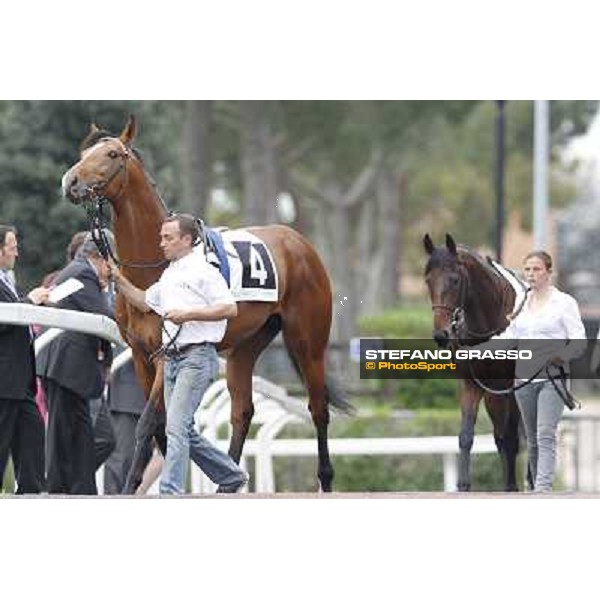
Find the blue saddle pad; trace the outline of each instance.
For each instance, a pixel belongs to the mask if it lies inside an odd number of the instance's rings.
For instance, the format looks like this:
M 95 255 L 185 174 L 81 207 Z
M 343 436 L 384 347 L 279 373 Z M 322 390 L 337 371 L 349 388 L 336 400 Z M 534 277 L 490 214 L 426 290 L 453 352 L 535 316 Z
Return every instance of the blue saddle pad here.
M 219 263 L 219 270 L 230 288 L 230 269 L 226 251 L 224 245 L 223 238 L 220 232 L 214 229 L 206 228 L 205 230 L 208 247 L 214 252 L 218 259 Z

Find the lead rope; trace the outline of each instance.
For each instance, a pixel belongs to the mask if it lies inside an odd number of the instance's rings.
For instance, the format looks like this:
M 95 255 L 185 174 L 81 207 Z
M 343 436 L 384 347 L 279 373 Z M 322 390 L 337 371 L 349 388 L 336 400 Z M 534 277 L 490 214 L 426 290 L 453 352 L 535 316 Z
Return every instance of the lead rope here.
M 161 318 L 161 329 L 168 339 L 167 343 L 162 345 L 150 355 L 148 360 L 151 362 L 155 360 L 159 356 L 162 354 L 164 355 L 169 349 L 175 347 L 175 343 L 181 331 L 183 326 L 182 324 L 178 325 L 178 328 L 174 336 L 171 336 L 168 330 L 165 326 L 165 320 Z
M 469 366 L 471 373 L 471 378 L 483 391 L 499 395 L 507 395 L 516 391 L 531 383 L 545 369 L 549 381 L 551 382 L 557 393 L 565 405 L 570 410 L 577 408 L 581 409 L 581 404 L 567 388 L 567 377 L 564 369 L 561 365 L 559 368 L 560 380 L 563 387 L 563 391 L 561 391 L 556 382 L 556 378 L 550 372 L 550 364 L 547 363 L 541 367 L 533 376 L 517 385 L 507 388 L 498 390 L 489 387 L 482 383 L 483 382 L 474 375 L 472 361 L 468 361 Z
M 551 382 L 557 393 L 565 405 L 569 410 L 573 410 L 576 408 L 581 409 L 581 404 L 567 387 L 567 376 L 563 367 L 559 365 L 559 376 L 563 387 L 563 391 L 561 391 L 556 383 L 555 378 L 552 377 L 549 372 L 549 367 L 547 367 L 546 371 Z

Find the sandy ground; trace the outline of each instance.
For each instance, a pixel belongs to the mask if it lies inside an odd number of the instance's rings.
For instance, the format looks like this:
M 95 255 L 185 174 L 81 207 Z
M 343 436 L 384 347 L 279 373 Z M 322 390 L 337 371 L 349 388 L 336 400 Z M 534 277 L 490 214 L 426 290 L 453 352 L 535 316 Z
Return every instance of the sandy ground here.
M 142 496 L 80 496 L 58 495 L 0 495 L 0 500 L 17 500 L 24 498 L 50 501 L 60 499 L 83 500 L 119 500 L 156 501 L 214 500 L 231 501 L 246 501 L 270 499 L 281 500 L 362 500 L 366 499 L 381 500 L 447 500 L 464 501 L 485 499 L 527 501 L 527 500 L 586 499 L 600 500 L 600 493 L 543 493 L 539 494 L 522 492 L 518 493 L 490 492 L 451 493 L 443 492 L 409 492 L 339 493 L 335 492 L 330 494 L 314 493 L 292 493 L 262 494 L 248 493 L 228 495 L 218 494 L 213 494 L 160 497 L 148 495 Z

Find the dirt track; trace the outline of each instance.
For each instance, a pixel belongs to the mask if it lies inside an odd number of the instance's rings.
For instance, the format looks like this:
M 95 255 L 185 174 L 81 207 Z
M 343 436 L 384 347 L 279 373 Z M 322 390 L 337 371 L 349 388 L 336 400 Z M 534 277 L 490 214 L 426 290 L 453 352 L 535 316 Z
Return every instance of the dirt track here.
M 34 495 L 26 496 L 0 495 L 0 500 L 17 499 L 24 498 L 44 500 L 69 499 L 108 500 L 165 500 L 169 501 L 178 500 L 214 500 L 235 501 L 272 499 L 281 500 L 359 500 L 367 499 L 380 500 L 457 500 L 462 501 L 488 499 L 503 500 L 524 500 L 589 499 L 600 500 L 600 493 L 545 493 L 541 494 L 529 493 L 479 492 L 461 493 L 401 492 L 353 493 L 334 493 L 328 494 L 315 493 L 243 494 L 228 495 L 220 494 L 212 494 L 175 496 L 163 497 L 149 495 L 143 496 L 80 496 L 58 495 Z

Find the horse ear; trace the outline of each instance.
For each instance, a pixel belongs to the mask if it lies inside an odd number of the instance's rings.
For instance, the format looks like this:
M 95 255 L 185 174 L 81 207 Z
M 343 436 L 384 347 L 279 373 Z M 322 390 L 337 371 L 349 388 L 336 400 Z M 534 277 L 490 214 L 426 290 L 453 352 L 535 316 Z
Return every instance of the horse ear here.
M 428 233 L 426 233 L 423 239 L 423 243 L 425 250 L 428 255 L 432 254 L 435 248 L 431 238 Z
M 127 146 L 129 146 L 136 136 L 137 130 L 136 119 L 131 113 L 124 128 L 119 137 L 120 141 Z
M 88 134 L 88 136 L 90 136 L 98 132 L 99 130 L 99 129 L 93 121 L 90 125 L 90 130 Z
M 456 243 L 455 242 L 451 235 L 447 233 L 446 236 L 446 245 L 451 254 L 456 255 L 457 253 Z

